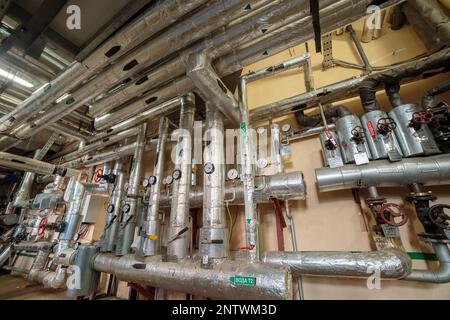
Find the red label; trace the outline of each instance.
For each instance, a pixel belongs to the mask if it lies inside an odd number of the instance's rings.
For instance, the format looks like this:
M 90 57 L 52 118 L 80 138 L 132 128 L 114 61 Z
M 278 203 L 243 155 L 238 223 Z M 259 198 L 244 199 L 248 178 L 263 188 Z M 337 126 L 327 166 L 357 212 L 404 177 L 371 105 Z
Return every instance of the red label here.
M 373 125 L 372 121 L 369 120 L 367 123 L 367 127 L 372 138 L 373 139 L 377 138 L 376 137 L 376 133 L 374 128 Z

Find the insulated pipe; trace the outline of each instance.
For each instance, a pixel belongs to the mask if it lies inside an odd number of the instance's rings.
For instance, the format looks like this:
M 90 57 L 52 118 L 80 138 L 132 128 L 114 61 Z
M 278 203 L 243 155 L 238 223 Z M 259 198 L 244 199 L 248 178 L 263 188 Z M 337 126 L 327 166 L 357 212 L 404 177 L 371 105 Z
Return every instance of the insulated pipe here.
M 246 237 L 246 248 L 249 254 L 249 261 L 254 262 L 259 261 L 258 232 L 258 226 L 259 222 L 254 199 L 255 181 L 254 182 L 255 174 L 256 151 L 254 144 L 254 131 L 250 125 L 250 121 L 247 97 L 247 82 L 245 77 L 242 77 L 240 81 L 240 112 L 241 120 L 239 141 L 240 145 L 240 150 L 239 154 L 240 158 L 240 179 L 243 183 L 244 193 Z
M 185 1 L 180 5 L 179 0 L 170 0 L 159 4 L 153 7 L 129 26 L 110 38 L 81 63 L 75 62 L 64 72 L 56 78 L 48 85 L 25 101 L 12 112 L 6 115 L 0 119 L 0 132 L 3 132 L 29 119 L 48 106 L 50 102 L 54 101 L 69 91 L 75 89 L 78 84 L 87 79 L 102 69 L 108 64 L 116 60 L 145 40 L 173 23 L 187 13 L 208 2 L 204 0 L 193 0 Z M 64 103 L 72 101 L 70 99 L 65 99 Z
M 377 160 L 363 166 L 347 165 L 337 168 L 322 168 L 316 169 L 316 178 L 318 187 L 320 192 L 324 192 L 373 186 L 378 187 L 388 187 L 403 186 L 418 183 L 426 185 L 441 185 L 450 183 L 450 157 L 447 155 L 438 155 L 421 158 L 406 158 L 399 162 L 390 162 L 386 160 Z
M 295 116 L 296 120 L 299 126 L 304 127 L 315 127 L 323 122 L 321 114 L 313 115 L 308 116 L 304 114 L 304 110 L 301 110 L 297 112 L 296 111 Z M 324 113 L 325 118 L 329 119 L 330 118 L 340 118 L 352 114 L 347 107 L 342 105 L 339 105 L 325 110 Z
M 37 252 L 41 251 L 46 252 L 51 252 L 55 244 L 55 243 L 47 241 L 40 241 L 36 242 L 28 241 L 23 241 L 12 245 L 13 250 L 16 251 L 24 251 Z
M 168 118 L 162 117 L 159 122 L 158 137 L 153 173 L 153 177 L 149 178 L 155 181 L 149 181 L 151 185 L 150 188 L 149 204 L 147 214 L 144 230 L 145 230 L 145 236 L 141 241 L 141 256 L 152 256 L 160 253 L 161 237 L 159 212 L 160 204 L 161 190 L 165 164 L 166 143 L 168 136 L 169 122 Z
M 385 250 L 368 252 L 309 252 L 266 252 L 262 258 L 262 262 L 274 265 L 281 265 L 289 267 L 294 276 L 306 275 L 317 276 L 355 278 L 368 278 L 373 275 L 378 274 L 384 279 L 400 279 L 406 276 L 410 273 L 412 264 L 411 260 L 407 254 L 401 251 L 390 249 Z
M 270 130 L 271 132 L 271 142 L 272 164 L 273 168 L 274 166 L 275 173 L 282 173 L 284 170 L 284 164 L 282 160 L 281 151 L 281 132 L 279 124 L 273 123 Z
M 56 122 L 49 126 L 49 129 L 55 132 L 70 138 L 80 141 L 85 141 L 88 137 L 80 132 L 79 130 L 72 129 L 69 127 L 58 122 Z
M 224 137 L 224 129 L 223 116 L 219 108 L 211 102 L 206 101 L 206 126 L 204 152 L 203 199 L 203 207 L 202 226 L 200 230 L 199 249 L 202 256 L 202 264 L 211 264 L 211 259 L 226 258 L 228 255 L 228 232 L 226 227 L 225 204 L 225 160 Z
M 189 219 L 189 210 L 190 206 L 189 199 L 191 182 L 192 162 L 192 148 L 193 140 L 192 136 L 194 122 L 195 106 L 195 98 L 193 94 L 185 95 L 181 106 L 180 115 L 179 129 L 172 133 L 172 141 L 175 137 L 177 140 L 175 159 L 175 169 L 172 175 L 174 179 L 173 186 L 173 193 L 168 236 L 169 242 L 167 251 L 169 256 L 175 256 L 178 258 L 185 258 L 188 254 L 191 236 L 188 223 Z
M 207 54 L 211 61 L 225 54 L 229 53 L 232 49 L 237 48 L 263 35 L 304 17 L 309 13 L 307 1 L 290 0 L 284 1 L 277 0 L 272 1 L 259 12 L 238 23 L 233 23 L 224 27 L 219 33 L 210 35 L 195 45 L 184 50 L 174 59 L 152 70 L 140 78 L 135 82 L 131 83 L 111 94 L 107 97 L 95 103 L 92 112 L 93 117 L 101 115 L 132 98 L 141 95 L 146 91 L 179 76 L 185 74 L 186 70 L 186 61 L 189 56 L 202 53 Z M 329 5 L 332 0 L 321 1 L 321 6 Z
M 436 103 L 435 104 L 434 98 L 435 96 L 441 94 L 450 90 L 450 80 L 445 82 L 425 92 L 424 96 L 422 98 L 422 108 L 427 109 L 435 107 Z
M 126 199 L 122 209 L 122 213 L 118 235 L 118 242 L 116 248 L 116 255 L 123 255 L 129 252 L 134 238 L 135 233 L 137 209 L 139 194 L 139 186 L 142 173 L 142 162 L 145 145 L 145 139 L 147 131 L 147 123 L 143 123 L 138 128 L 139 130 L 136 141 L 137 143 L 131 166 Z
M 69 154 L 63 156 L 58 159 L 57 163 L 64 163 L 72 160 L 87 154 L 92 151 L 114 144 L 123 140 L 131 137 L 137 135 L 139 131 L 139 127 L 135 127 L 130 129 L 114 134 L 105 137 L 93 143 L 88 145 L 84 145 L 83 147 L 76 151 Z
M 31 172 L 25 172 L 22 179 L 21 183 L 12 203 L 13 208 L 14 207 L 22 207 L 20 208 L 26 207 L 30 198 L 31 189 L 34 181 L 35 175 L 35 173 Z M 34 160 L 38 155 L 41 149 L 39 149 L 35 151 L 34 156 Z
M 186 74 L 192 81 L 200 92 L 200 94 L 203 98 L 204 101 L 210 101 L 217 108 L 231 121 L 234 126 L 238 126 L 240 118 L 239 113 L 239 104 L 234 97 L 233 93 L 229 90 L 212 68 L 210 60 L 206 54 L 195 54 L 197 55 L 192 55 L 188 58 Z
M 211 269 L 201 268 L 197 261 L 187 259 L 183 259 L 176 262 L 164 262 L 161 256 L 147 257 L 144 262 L 136 261 L 133 255 L 127 255 L 119 258 L 109 254 L 99 254 L 94 257 L 92 265 L 94 270 L 115 275 L 118 280 L 137 283 L 176 292 L 183 291 L 190 294 L 214 298 L 239 300 L 256 299 L 260 300 L 265 299 L 275 300 L 284 299 L 292 299 L 292 278 L 288 268 L 281 266 L 271 266 L 266 264 L 250 263 L 244 261 L 222 260 L 216 260 Z
M 307 193 L 306 186 L 302 171 L 295 171 L 297 172 L 283 173 L 268 176 L 263 176 L 255 177 L 255 181 L 254 200 L 258 203 L 271 203 L 273 198 L 276 198 L 281 200 L 294 199 L 305 199 Z M 237 205 L 244 204 L 244 189 L 243 184 L 238 181 L 230 181 L 225 183 L 225 202 L 231 205 Z M 203 204 L 203 187 L 199 186 L 191 187 L 189 200 L 191 208 L 202 208 Z M 172 202 L 172 195 L 168 193 L 161 194 L 160 207 L 170 207 Z
M 30 172 L 38 174 L 55 174 L 63 176 L 67 176 L 71 177 L 80 175 L 80 171 L 73 169 L 51 164 L 41 161 L 29 158 L 8 153 L 4 152 L 0 152 L 0 166 L 13 169 Z
M 244 5 L 241 0 L 213 0 L 210 5 L 197 12 L 180 23 L 171 27 L 149 42 L 133 51 L 131 56 L 126 56 L 120 59 L 104 72 L 101 73 L 86 86 L 72 93 L 70 98 L 64 102 L 59 103 L 41 117 L 35 119 L 27 123 L 13 132 L 13 134 L 22 139 L 29 137 L 44 127 L 49 123 L 57 120 L 87 103 L 101 92 L 105 91 L 113 84 L 124 80 L 165 57 L 169 54 L 181 49 L 207 35 L 216 29 L 248 13 L 243 7 L 249 4 L 253 5 L 253 9 L 260 7 L 270 2 L 267 0 L 252 0 L 246 1 Z M 71 102 L 69 107 L 67 107 L 67 101 Z
M 421 282 L 436 283 L 446 283 L 450 282 L 450 251 L 447 243 L 434 243 L 433 247 L 439 261 L 439 269 L 435 270 L 417 270 L 413 269 L 411 273 L 401 280 L 417 281 Z
M 123 194 L 125 181 L 124 177 L 123 166 L 123 162 L 121 158 L 115 162 L 113 173 L 116 177 L 116 179 L 111 197 L 110 202 L 107 208 L 107 215 L 105 227 L 101 241 L 100 248 L 100 252 L 113 252 L 115 249 L 115 242 L 117 235 L 119 223 L 119 218 L 122 208 Z

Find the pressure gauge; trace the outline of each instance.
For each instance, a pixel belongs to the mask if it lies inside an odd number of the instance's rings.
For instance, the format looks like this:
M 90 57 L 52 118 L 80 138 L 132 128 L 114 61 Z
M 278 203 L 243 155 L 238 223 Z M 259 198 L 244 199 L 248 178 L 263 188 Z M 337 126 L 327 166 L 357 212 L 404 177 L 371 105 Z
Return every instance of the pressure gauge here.
M 115 208 L 114 204 L 109 204 L 107 207 L 107 213 L 113 213 L 113 212 Z
M 131 208 L 130 204 L 126 203 L 127 204 L 124 204 L 122 209 L 123 213 L 129 213 Z
M 173 183 L 173 179 L 172 175 L 167 176 L 164 180 L 164 183 L 167 185 L 169 185 Z
M 286 133 L 289 132 L 291 129 L 291 125 L 288 123 L 284 124 L 283 124 L 281 129 L 283 133 L 284 132 Z
M 147 188 L 150 184 L 148 179 L 144 179 L 142 183 L 142 186 L 145 188 Z
M 173 180 L 179 180 L 181 178 L 182 174 L 181 170 L 179 169 L 177 169 L 173 171 L 172 176 Z
M 213 163 L 209 162 L 204 165 L 204 172 L 207 174 L 211 174 L 215 171 L 215 167 Z
M 149 185 L 155 185 L 157 181 L 157 180 L 156 176 L 150 176 L 148 179 Z
M 257 133 L 260 135 L 265 133 L 266 129 L 263 127 L 258 127 L 257 129 Z
M 257 167 L 261 169 L 266 168 L 268 165 L 268 160 L 265 158 L 261 158 L 257 160 Z
M 237 179 L 238 177 L 238 171 L 235 169 L 230 169 L 227 174 L 228 179 L 233 180 Z

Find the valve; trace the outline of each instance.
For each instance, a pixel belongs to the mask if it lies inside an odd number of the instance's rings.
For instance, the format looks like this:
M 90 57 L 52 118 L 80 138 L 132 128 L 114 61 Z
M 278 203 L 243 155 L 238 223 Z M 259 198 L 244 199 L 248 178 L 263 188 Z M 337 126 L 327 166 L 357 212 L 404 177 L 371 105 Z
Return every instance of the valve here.
M 43 217 L 40 222 L 39 225 L 37 234 L 40 236 L 44 233 L 47 225 L 47 217 Z
M 405 225 L 408 220 L 408 216 L 401 206 L 398 205 L 393 203 L 385 203 L 381 206 L 380 215 L 380 216 L 385 223 L 390 225 L 392 226 L 399 227 Z M 396 218 L 400 218 L 400 221 L 396 221 Z
M 351 131 L 352 138 L 350 139 L 353 141 L 357 144 L 360 144 L 364 142 L 365 136 L 364 129 L 360 126 L 355 126 Z
M 412 117 L 408 126 L 414 128 L 415 130 L 419 130 L 423 124 L 427 124 L 431 122 L 433 119 L 433 113 L 429 111 L 420 111 L 412 114 Z
M 429 208 L 427 215 L 432 224 L 442 229 L 450 230 L 450 226 L 448 221 L 450 220 L 450 216 L 445 213 L 443 209 L 450 209 L 450 205 L 442 204 L 438 204 Z
M 397 126 L 395 122 L 392 118 L 388 117 L 383 117 L 385 118 L 380 118 L 377 123 L 377 130 L 382 136 L 386 135 L 394 130 L 395 130 L 396 126 Z
M 327 136 L 327 139 L 324 144 L 326 149 L 330 151 L 337 149 L 338 145 L 335 140 L 333 136 L 330 131 L 329 131 L 327 127 L 324 131 L 326 136 Z
M 99 183 L 101 180 L 103 176 L 103 170 L 104 169 L 100 168 L 96 170 L 94 174 L 94 181 L 95 183 Z

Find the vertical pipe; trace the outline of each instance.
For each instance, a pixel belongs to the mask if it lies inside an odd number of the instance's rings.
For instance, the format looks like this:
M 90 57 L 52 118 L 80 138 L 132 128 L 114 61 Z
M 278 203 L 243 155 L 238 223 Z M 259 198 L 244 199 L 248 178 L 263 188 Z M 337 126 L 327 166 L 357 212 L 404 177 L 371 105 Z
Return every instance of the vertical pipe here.
M 271 133 L 272 165 L 273 167 L 275 172 L 273 173 L 282 173 L 284 170 L 283 162 L 282 161 L 281 152 L 280 147 L 281 149 L 280 125 L 273 123 L 271 126 Z
M 21 183 L 12 203 L 13 208 L 14 207 L 24 207 L 28 204 L 27 201 L 29 199 L 32 185 L 34 181 L 35 177 L 35 173 L 31 172 L 25 172 L 22 179 Z M 34 155 L 33 159 L 37 159 L 36 158 L 39 153 L 40 149 L 37 149 L 34 154 Z
M 107 208 L 107 216 L 105 228 L 103 236 L 101 243 L 100 252 L 110 252 L 114 251 L 115 247 L 115 242 L 117 235 L 119 223 L 119 216 L 122 208 L 123 192 L 125 180 L 123 170 L 123 159 L 118 159 L 115 163 L 113 173 L 116 177 L 114 188 L 111 197 L 110 202 Z
M 120 224 L 119 237 L 119 242 L 116 247 L 116 254 L 120 256 L 129 253 L 132 243 L 134 239 L 136 222 L 136 214 L 138 194 L 138 189 L 142 171 L 142 161 L 145 144 L 147 128 L 147 123 L 143 123 L 139 128 L 136 140 L 136 148 L 133 157 L 131 167 L 126 200 L 122 208 L 122 216 Z
M 253 142 L 252 136 L 253 132 L 250 125 L 250 120 L 247 102 L 247 85 L 245 77 L 241 77 L 240 86 L 241 101 L 240 108 L 241 117 L 240 134 L 240 151 L 241 173 L 240 177 L 243 183 L 244 189 L 245 218 L 246 232 L 246 248 L 249 253 L 249 261 L 254 262 L 259 261 L 258 240 L 257 232 L 258 228 L 258 220 L 254 198 L 254 194 L 255 184 L 254 180 L 255 170 L 254 166 L 256 154 L 252 144 Z
M 203 258 L 202 264 L 210 264 L 210 259 L 225 258 L 228 256 L 228 241 L 224 203 L 225 199 L 225 164 L 224 141 L 224 129 L 223 116 L 219 109 L 208 102 L 206 104 L 206 126 L 204 154 L 204 186 L 203 209 L 203 225 L 200 231 L 200 252 Z
M 150 179 L 151 189 L 150 191 L 149 204 L 145 226 L 145 233 L 144 238 L 141 243 L 143 256 L 152 256 L 160 253 L 160 243 L 161 245 L 160 233 L 159 205 L 165 161 L 166 141 L 167 143 L 169 122 L 168 118 L 162 117 L 159 122 L 158 139 L 154 166 L 153 175 Z
M 194 120 L 195 106 L 195 102 L 193 94 L 189 94 L 184 96 L 181 103 L 180 120 L 179 129 L 176 130 L 177 143 L 175 153 L 175 169 L 173 173 L 174 180 L 169 232 L 168 255 L 183 258 L 187 256 L 188 252 L 190 237 L 190 233 L 188 225 L 189 213 L 189 198 L 191 182 L 192 158 L 192 132 Z

